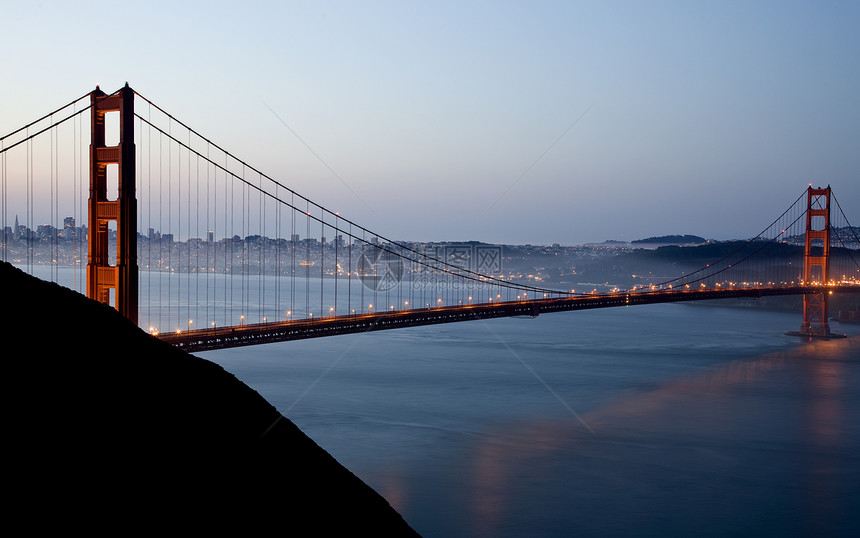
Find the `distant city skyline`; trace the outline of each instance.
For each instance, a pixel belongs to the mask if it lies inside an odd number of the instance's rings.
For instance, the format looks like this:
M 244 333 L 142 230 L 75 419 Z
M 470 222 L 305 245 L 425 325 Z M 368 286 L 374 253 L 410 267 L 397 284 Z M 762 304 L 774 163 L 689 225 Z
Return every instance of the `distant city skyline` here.
M 383 235 L 420 241 L 480 241 L 499 244 L 578 244 L 676 234 L 693 234 L 721 240 L 751 238 L 789 206 L 808 184 L 831 186 L 850 219 L 860 220 L 860 110 L 856 98 L 860 93 L 860 3 L 805 3 L 767 1 L 706 3 L 669 2 L 406 3 L 294 2 L 233 4 L 192 2 L 117 6 L 95 28 L 88 14 L 60 1 L 6 5 L 0 41 L 11 54 L 3 70 L 7 85 L 0 103 L 3 135 L 100 84 L 107 92 L 128 84 L 199 131 L 298 192 Z
M 377 235 L 363 239 L 356 237 L 350 238 L 346 232 L 336 233 L 333 237 L 314 235 L 303 237 L 301 233 L 265 235 L 254 233 L 244 235 L 232 234 L 215 236 L 215 231 L 210 230 L 202 234 L 178 238 L 172 233 L 163 233 L 154 227 L 149 227 L 144 230 L 138 230 L 138 238 L 146 240 L 164 240 L 181 243 L 192 242 L 212 243 L 235 240 L 247 240 L 256 238 L 297 243 L 308 241 L 318 244 L 343 246 L 367 244 L 378 245 L 383 243 Z M 645 237 L 623 241 L 611 239 L 600 241 L 567 244 L 559 243 L 491 243 L 468 239 L 455 239 L 447 241 L 422 241 L 400 238 L 391 238 L 391 242 L 405 245 L 459 243 L 477 243 L 516 247 L 574 247 L 590 245 L 631 245 L 638 248 L 646 248 L 651 244 L 673 244 L 677 245 L 698 244 L 714 241 L 725 241 L 746 240 L 751 238 L 736 238 L 725 240 L 697 236 L 689 234 L 669 234 L 662 236 Z M 25 224 L 21 224 L 16 214 L 14 226 L 0 227 L 0 243 L 6 236 L 20 241 L 29 237 L 45 242 L 54 238 L 87 240 L 87 224 L 76 225 L 76 217 L 70 216 L 64 217 L 62 227 L 56 227 L 50 224 L 39 224 L 33 230 Z M 837 227 L 842 233 L 838 236 L 833 236 L 831 240 L 837 247 L 843 240 L 849 248 L 853 248 L 860 233 L 860 226 L 854 226 L 852 230 L 847 227 Z M 803 235 L 787 235 L 781 240 L 802 244 Z M 116 240 L 116 230 L 112 228 L 109 232 L 111 240 Z

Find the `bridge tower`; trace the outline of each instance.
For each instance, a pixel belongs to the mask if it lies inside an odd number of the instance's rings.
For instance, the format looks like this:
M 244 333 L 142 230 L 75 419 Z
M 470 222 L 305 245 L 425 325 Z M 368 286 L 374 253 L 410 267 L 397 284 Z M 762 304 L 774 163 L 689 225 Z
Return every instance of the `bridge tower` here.
M 831 187 L 813 189 L 812 185 L 808 187 L 804 259 L 804 285 L 826 284 L 829 277 L 830 233 L 830 209 Z M 825 292 L 813 294 L 804 294 L 803 299 L 803 320 L 800 330 L 801 334 L 813 336 L 831 336 L 828 320 L 828 298 Z
M 133 102 L 134 92 L 127 84 L 113 95 L 107 95 L 97 87 L 90 95 L 91 107 L 90 183 L 88 207 L 88 240 L 87 297 L 111 305 L 111 291 L 116 310 L 137 325 L 138 319 L 137 207 L 135 185 L 134 107 Z M 105 116 L 110 112 L 119 112 L 119 141 L 117 146 L 106 146 Z M 117 247 L 115 265 L 110 265 L 109 238 L 111 221 L 116 223 Z M 116 165 L 116 199 L 110 199 L 109 178 L 113 184 L 113 174 L 109 174 L 108 167 Z

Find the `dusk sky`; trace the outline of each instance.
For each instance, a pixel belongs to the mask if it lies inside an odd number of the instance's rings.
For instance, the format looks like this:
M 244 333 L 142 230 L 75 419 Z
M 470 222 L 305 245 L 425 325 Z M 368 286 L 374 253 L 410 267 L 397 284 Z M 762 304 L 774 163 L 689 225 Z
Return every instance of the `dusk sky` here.
M 125 83 L 217 143 L 288 186 L 355 221 L 395 239 L 427 241 L 479 240 L 496 243 L 569 244 L 687 233 L 718 239 L 747 238 L 760 232 L 810 185 L 830 185 L 854 225 L 860 222 L 860 1 L 430 2 L 157 2 L 90 4 L 4 1 L 2 6 L 3 94 L 0 100 L 0 129 L 4 134 L 100 85 L 109 93 Z

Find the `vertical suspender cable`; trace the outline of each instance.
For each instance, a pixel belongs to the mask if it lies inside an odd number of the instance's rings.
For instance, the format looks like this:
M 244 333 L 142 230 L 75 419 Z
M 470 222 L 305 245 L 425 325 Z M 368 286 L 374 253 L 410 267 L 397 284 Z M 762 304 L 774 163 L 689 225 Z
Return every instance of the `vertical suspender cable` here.
M 167 193 L 167 205 L 166 209 L 167 214 L 167 228 L 162 230 L 161 243 L 163 248 L 165 245 L 165 236 L 172 233 L 172 139 L 168 137 L 167 142 L 168 146 Z M 167 273 L 167 330 L 172 330 L 171 318 L 172 310 L 172 305 L 170 302 L 172 295 L 171 291 L 172 281 L 170 277 L 170 271 L 172 270 L 171 261 L 171 254 L 172 246 L 169 240 L 166 245 L 167 255 L 166 269 Z M 163 212 L 165 208 L 162 207 Z
M 333 272 L 334 270 L 334 315 L 337 315 L 338 307 L 338 274 L 339 270 L 338 265 L 338 259 L 339 235 L 338 233 L 339 217 L 337 213 L 335 215 L 335 225 L 333 233 L 334 239 L 334 245 L 335 255 Z
M 170 231 L 174 240 L 171 243 L 171 247 L 176 246 L 176 266 L 172 273 L 177 284 L 176 305 L 177 327 L 181 328 L 184 324 L 182 313 L 183 285 L 182 260 L 182 212 L 183 208 L 182 203 L 182 190 L 184 182 L 182 176 L 183 167 L 182 169 L 181 157 L 183 152 L 181 145 L 177 144 L 177 167 L 176 188 L 177 198 L 176 213 L 177 229 L 173 231 L 172 226 Z
M 33 154 L 32 140 L 28 140 L 27 145 L 27 181 L 26 188 L 27 198 L 26 202 L 27 206 L 26 211 L 26 226 L 25 230 L 27 249 L 27 269 L 29 274 L 33 273 L 32 262 L 32 231 L 33 225 L 32 221 L 33 201 L 33 161 L 32 152 Z M 29 128 L 26 133 L 29 137 Z
M 143 169 L 143 150 L 141 147 L 140 151 L 136 151 L 136 180 L 138 184 L 136 187 L 136 195 L 139 201 L 143 190 L 139 188 L 140 182 L 144 178 Z M 143 122 L 136 119 L 135 127 L 136 129 L 135 140 L 142 141 L 143 137 Z M 144 218 L 143 211 L 139 209 L 137 212 L 137 224 L 138 236 L 140 235 L 140 231 L 144 229 L 143 226 Z M 139 238 L 136 242 L 137 258 L 139 268 L 143 257 L 143 245 Z M 138 271 L 138 297 L 140 298 L 140 291 L 142 287 L 142 277 L 140 271 Z M 140 310 L 140 299 L 138 305 L 138 310 Z M 145 317 L 144 321 L 148 321 Z
M 205 279 L 206 317 L 207 325 L 216 323 L 214 312 L 210 312 L 210 274 L 214 268 L 214 262 L 211 268 L 209 263 L 213 261 L 213 244 L 215 236 L 214 232 L 215 227 L 210 224 L 211 209 L 210 204 L 210 197 L 214 189 L 210 190 L 211 184 L 210 178 L 209 149 L 209 144 L 207 141 L 207 153 L 205 177 L 206 184 L 205 188 L 206 196 L 205 208 L 206 212 L 205 222 L 206 242 L 206 274 Z M 209 231 L 213 231 L 211 235 Z
M 55 152 L 55 143 L 56 127 L 49 132 L 50 144 L 50 152 L 49 156 L 50 166 L 49 182 L 50 204 L 50 223 L 53 227 L 55 223 L 55 216 L 54 207 L 56 202 L 54 188 L 54 176 L 55 170 L 54 166 Z M 50 275 L 51 281 L 55 281 L 55 266 L 57 262 L 55 255 L 55 242 L 53 237 L 49 237 L 49 241 L 50 253 L 51 257 L 50 264 Z M 51 114 L 49 122 L 53 124 L 53 118 Z M 52 236 L 56 229 L 48 231 Z
M 298 244 L 296 237 L 296 210 L 292 208 L 291 213 L 291 237 L 290 241 L 291 261 L 291 267 L 290 271 L 291 279 L 290 304 L 290 313 L 287 314 L 287 319 L 289 320 L 293 312 L 295 312 L 296 275 L 296 267 L 295 267 Z M 291 196 L 291 206 L 295 208 L 295 195 L 294 192 Z
M 233 265 L 234 259 L 234 249 L 235 245 L 234 236 L 234 228 L 235 222 L 229 208 L 234 207 L 235 194 L 234 189 L 236 183 L 225 175 L 225 204 L 224 209 L 225 213 L 224 217 L 229 220 L 229 230 L 228 234 L 230 238 L 229 245 L 229 269 L 230 279 L 228 284 L 227 279 L 227 253 L 225 252 L 225 303 L 231 312 L 229 319 L 229 324 L 234 324 L 236 320 L 234 318 L 235 314 L 232 311 L 234 307 L 233 297 L 234 277 Z M 229 286 L 229 303 L 226 298 L 228 288 Z M 227 199 L 227 188 L 229 188 L 229 203 Z M 225 166 L 228 158 L 225 154 Z
M 349 314 L 351 310 L 352 303 L 351 290 L 351 285 L 353 272 L 352 265 L 352 251 L 354 240 L 352 233 L 352 225 L 350 222 L 349 229 L 348 259 L 347 274 L 347 283 L 348 287 L 347 302 L 347 314 Z
M 0 259 L 7 262 L 7 245 L 10 238 L 6 235 L 7 211 L 7 203 L 6 154 L 3 150 L 6 142 L 0 138 L 0 233 L 2 233 L 2 253 L 0 253 Z
M 205 320 L 200 319 L 199 311 L 200 295 L 199 285 L 200 265 L 200 237 L 199 223 L 200 201 L 200 159 L 198 154 L 196 161 L 195 198 L 196 202 L 195 215 L 195 314 L 201 329 L 206 328 L 204 324 Z
M 186 211 L 187 215 L 185 241 L 186 241 L 186 266 L 185 270 L 182 274 L 181 278 L 185 278 L 186 282 L 187 309 L 188 329 L 192 329 L 192 324 L 201 322 L 196 314 L 192 317 L 191 312 L 191 292 L 192 288 L 191 275 L 192 271 L 191 260 L 191 249 L 193 237 L 191 223 L 191 200 L 192 196 L 191 191 L 192 184 L 191 167 L 191 154 L 189 152 L 186 165 L 187 169 L 186 176 Z M 191 147 L 191 134 L 189 129 L 188 134 L 188 146 Z
M 325 234 L 324 213 L 321 213 L 321 217 L 320 221 L 321 225 L 320 248 L 320 308 L 321 306 L 320 314 L 320 318 L 324 317 L 325 314 L 324 309 L 324 283 L 323 285 L 325 271 L 324 262 Z
M 247 186 L 244 181 L 245 171 L 243 166 L 242 174 L 241 195 L 242 199 L 241 203 L 242 209 L 240 231 L 241 233 L 239 241 L 241 248 L 241 258 L 240 262 L 241 280 L 241 308 L 243 317 L 247 314 L 246 304 L 247 272 L 247 244 L 245 239 L 247 235 L 247 231 L 246 227 L 247 223 L 249 206 L 247 198 L 248 196 Z
M 151 229 L 153 224 L 152 213 L 152 163 L 153 159 L 152 152 L 152 129 L 151 124 L 147 126 L 147 206 L 146 219 L 148 224 L 147 228 Z M 148 263 L 147 274 L 147 279 L 148 283 L 147 288 L 147 315 L 150 325 L 153 325 L 152 314 L 152 275 L 155 270 L 155 266 L 152 256 L 152 242 L 154 238 L 153 234 L 148 233 L 147 248 L 148 251 L 147 256 Z M 148 107 L 148 116 L 151 120 L 151 104 Z
M 258 295 L 259 310 L 258 318 L 264 318 L 264 313 L 265 269 L 266 258 L 265 254 L 266 242 L 267 240 L 265 231 L 265 205 L 263 199 L 262 190 L 258 191 L 258 230 L 260 230 L 260 238 L 258 242 L 259 254 L 258 283 Z M 258 183 L 261 190 L 262 188 L 262 175 L 258 173 Z
M 306 246 L 305 251 L 305 290 L 306 300 L 305 317 L 312 316 L 310 309 L 310 298 L 309 294 L 310 284 L 310 217 L 309 202 L 306 202 L 306 235 L 305 242 Z
M 232 225 L 233 221 L 232 216 L 229 211 L 230 204 L 232 203 L 232 187 L 233 183 L 225 172 L 224 177 L 224 212 L 222 216 L 224 220 L 224 234 L 227 241 L 223 248 L 224 260 L 224 267 L 223 271 L 224 277 L 224 287 L 225 325 L 235 324 L 235 320 L 232 311 L 233 304 L 227 300 L 228 294 L 228 251 L 231 258 L 231 279 L 232 277 L 232 252 L 233 246 L 232 235 Z M 230 286 L 230 299 L 232 302 L 232 286 Z M 225 170 L 228 159 L 225 154 Z
M 280 203 L 276 203 L 276 260 L 275 269 L 273 273 L 275 277 L 276 295 L 275 308 L 276 320 L 280 319 L 280 313 L 282 309 L 281 294 L 281 278 L 282 274 L 281 261 L 281 243 L 282 231 L 281 212 L 282 208 Z M 275 188 L 275 198 L 279 200 L 278 186 L 276 183 Z

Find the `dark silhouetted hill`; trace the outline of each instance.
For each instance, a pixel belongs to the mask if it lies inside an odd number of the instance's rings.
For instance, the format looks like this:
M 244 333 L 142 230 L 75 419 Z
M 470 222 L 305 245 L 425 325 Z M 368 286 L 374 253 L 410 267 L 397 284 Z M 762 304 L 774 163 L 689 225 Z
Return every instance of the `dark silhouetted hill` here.
M 0 325 L 4 339 L 4 489 L 7 494 L 7 522 L 22 522 L 27 532 L 76 528 L 122 535 L 136 530 L 268 532 L 301 536 L 346 535 L 403 536 L 416 535 L 386 500 L 348 471 L 254 391 L 218 365 L 175 349 L 138 329 L 112 309 L 65 288 L 33 278 L 0 261 L 0 279 L 3 289 Z
M 686 235 L 667 235 L 655 237 L 651 237 L 639 240 L 635 240 L 631 242 L 632 245 L 649 244 L 676 245 L 703 244 L 707 242 L 707 240 L 699 236 L 684 234 Z

